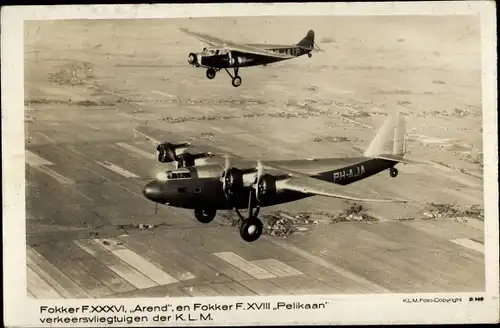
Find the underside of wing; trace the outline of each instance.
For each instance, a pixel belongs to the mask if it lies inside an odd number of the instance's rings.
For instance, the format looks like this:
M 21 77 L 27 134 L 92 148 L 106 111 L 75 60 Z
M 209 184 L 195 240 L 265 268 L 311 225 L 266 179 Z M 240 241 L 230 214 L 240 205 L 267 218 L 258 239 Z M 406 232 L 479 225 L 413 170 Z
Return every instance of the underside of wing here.
M 383 155 L 378 155 L 374 157 L 376 158 L 398 162 L 405 164 L 431 164 L 427 161 L 425 161 L 414 159 L 409 159 L 409 158 L 396 155 L 388 154 L 381 154 Z
M 271 51 L 254 47 L 248 45 L 244 45 L 231 43 L 232 44 L 226 44 L 229 50 L 233 50 L 245 53 L 276 58 L 286 59 L 293 58 L 293 56 L 281 53 Z
M 303 193 L 311 195 L 316 195 L 361 202 L 374 202 L 397 203 L 406 203 L 406 200 L 398 199 L 388 199 L 366 198 L 348 190 L 349 187 L 341 186 L 326 182 L 321 181 L 313 178 L 302 177 L 300 178 L 293 178 L 284 180 L 279 182 L 279 188 Z
M 330 171 L 362 163 L 367 158 L 359 157 L 349 157 L 347 158 L 316 158 L 303 159 L 281 160 L 265 161 L 265 166 L 269 166 L 288 174 L 292 176 L 312 176 L 326 171 Z
M 223 47 L 228 50 L 238 51 L 240 52 L 258 55 L 279 58 L 286 59 L 294 57 L 289 55 L 274 52 L 244 44 L 238 44 L 228 40 L 226 40 L 203 33 L 192 31 L 185 28 L 181 28 L 181 31 L 194 37 L 201 41 L 206 43 L 212 46 L 219 46 Z

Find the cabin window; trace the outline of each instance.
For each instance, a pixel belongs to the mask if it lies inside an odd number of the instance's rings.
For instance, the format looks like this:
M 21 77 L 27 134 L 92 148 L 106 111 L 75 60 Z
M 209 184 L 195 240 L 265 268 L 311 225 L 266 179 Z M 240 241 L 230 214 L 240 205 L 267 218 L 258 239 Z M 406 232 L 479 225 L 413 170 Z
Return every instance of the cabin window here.
M 194 190 L 195 193 L 201 193 L 201 188 L 199 187 L 195 187 Z
M 178 173 L 178 178 L 190 178 L 191 176 L 189 172 L 181 172 L 183 173 Z
M 178 192 L 180 193 L 184 193 L 188 190 L 184 187 L 180 187 L 182 188 L 178 188 Z
M 169 179 L 187 179 L 191 178 L 191 176 L 190 172 L 168 172 L 167 177 Z

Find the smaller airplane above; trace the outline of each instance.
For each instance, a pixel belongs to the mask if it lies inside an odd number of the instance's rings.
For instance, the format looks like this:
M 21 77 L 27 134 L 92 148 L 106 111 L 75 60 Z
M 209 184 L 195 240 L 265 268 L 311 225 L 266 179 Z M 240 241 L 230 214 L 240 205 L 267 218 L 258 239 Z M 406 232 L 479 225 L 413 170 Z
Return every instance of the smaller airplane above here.
M 190 53 L 188 57 L 188 63 L 196 67 L 202 67 L 207 69 L 206 73 L 207 79 L 213 79 L 218 71 L 224 69 L 232 79 L 232 86 L 239 87 L 242 82 L 242 78 L 238 75 L 240 67 L 245 67 L 265 65 L 302 56 L 307 54 L 310 58 L 315 47 L 314 36 L 314 31 L 310 30 L 304 38 L 296 44 L 291 45 L 251 44 L 238 44 L 231 41 L 225 40 L 202 33 L 189 30 L 185 28 L 181 28 L 182 31 L 210 45 L 206 47 L 199 53 Z M 229 70 L 231 67 L 234 71 L 234 77 Z
M 143 193 L 146 198 L 156 203 L 193 210 L 198 222 L 209 223 L 214 219 L 218 210 L 234 210 L 240 219 L 240 234 L 243 240 L 250 242 L 256 241 L 263 232 L 263 223 L 258 217 L 260 208 L 286 203 L 317 195 L 359 202 L 407 202 L 400 199 L 386 199 L 368 198 L 368 189 L 362 196 L 350 191 L 347 185 L 369 177 L 387 169 L 394 179 L 398 174 L 395 164 L 401 163 L 418 163 L 404 158 L 405 150 L 405 136 L 404 117 L 397 115 L 389 115 L 371 143 L 362 156 L 349 158 L 334 158 L 283 160 L 267 161 L 263 163 L 236 157 L 231 158 L 217 155 L 211 152 L 193 154 L 187 151 L 191 143 L 163 143 L 136 129 L 138 133 L 157 144 L 158 160 L 163 163 L 177 162 L 177 169 L 163 171 L 158 173 L 155 180 L 148 183 L 143 189 Z M 383 150 L 388 142 L 390 147 L 389 151 Z M 246 215 L 241 214 L 240 209 L 247 209 Z

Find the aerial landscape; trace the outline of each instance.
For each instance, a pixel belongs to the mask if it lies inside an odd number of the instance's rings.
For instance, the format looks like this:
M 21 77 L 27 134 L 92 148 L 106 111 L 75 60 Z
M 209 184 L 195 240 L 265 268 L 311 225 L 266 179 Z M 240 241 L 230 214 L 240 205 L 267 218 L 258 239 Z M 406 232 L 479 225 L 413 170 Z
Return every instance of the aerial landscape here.
M 25 21 L 24 30 L 27 293 L 35 299 L 209 296 L 398 293 L 483 291 L 485 287 L 481 59 L 480 29 L 478 16 L 238 17 L 138 20 L 77 20 Z M 236 214 L 220 210 L 210 224 L 197 222 L 192 211 L 153 203 L 143 195 L 143 188 L 161 172 L 174 166 L 157 162 L 156 146 L 140 132 L 166 142 L 189 142 L 202 151 L 204 144 L 255 162 L 332 157 L 356 157 L 367 148 L 390 111 L 398 111 L 406 120 L 406 155 L 426 164 L 398 164 L 399 175 L 393 179 L 387 170 L 364 180 L 342 187 L 367 197 L 406 199 L 406 203 L 368 203 L 316 196 L 260 210 L 265 231 L 257 241 L 249 243 L 240 238 Z M 208 80 L 203 68 L 191 66 L 187 57 L 205 46 L 179 29 L 187 28 L 245 44 L 296 44 L 313 29 L 318 50 L 307 56 L 255 67 L 242 67 L 239 73 L 244 82 L 235 86 L 224 72 Z

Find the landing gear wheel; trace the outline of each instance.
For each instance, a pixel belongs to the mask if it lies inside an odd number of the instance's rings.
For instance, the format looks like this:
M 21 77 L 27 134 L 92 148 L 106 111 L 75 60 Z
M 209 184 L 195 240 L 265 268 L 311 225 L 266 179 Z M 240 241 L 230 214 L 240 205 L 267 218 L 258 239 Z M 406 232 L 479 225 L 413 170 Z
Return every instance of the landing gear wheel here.
M 252 217 L 243 221 L 240 227 L 240 234 L 243 240 L 247 241 L 248 242 L 252 242 L 256 240 L 261 236 L 263 229 L 263 224 L 261 220 L 256 217 Z
M 237 76 L 235 76 L 232 80 L 232 85 L 235 87 L 239 87 L 241 85 L 242 81 L 241 77 Z
M 198 221 L 202 223 L 209 223 L 215 218 L 216 214 L 216 210 L 212 209 L 202 208 L 197 208 L 199 209 L 195 209 L 195 216 Z
M 207 69 L 206 73 L 206 77 L 209 79 L 213 79 L 216 75 L 216 71 L 213 69 Z
M 391 168 L 390 171 L 390 176 L 393 178 L 397 177 L 398 173 L 398 170 L 395 168 Z
M 308 53 L 308 57 L 311 58 L 312 56 L 312 54 L 310 53 Z

